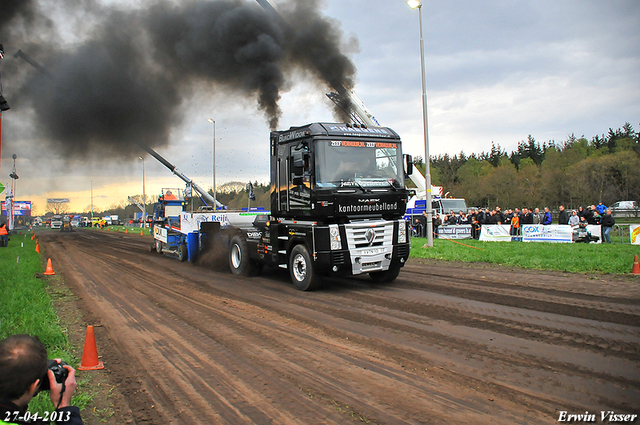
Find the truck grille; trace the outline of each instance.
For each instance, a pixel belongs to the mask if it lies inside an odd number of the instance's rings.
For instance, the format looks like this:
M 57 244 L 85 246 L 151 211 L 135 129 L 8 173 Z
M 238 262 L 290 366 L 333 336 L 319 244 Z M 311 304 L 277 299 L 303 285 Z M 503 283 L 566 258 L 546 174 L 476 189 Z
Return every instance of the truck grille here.
M 387 221 L 367 221 L 365 222 L 360 222 L 345 224 L 345 228 L 347 239 L 347 243 L 350 250 L 358 248 L 381 246 L 391 246 L 393 241 L 393 222 Z

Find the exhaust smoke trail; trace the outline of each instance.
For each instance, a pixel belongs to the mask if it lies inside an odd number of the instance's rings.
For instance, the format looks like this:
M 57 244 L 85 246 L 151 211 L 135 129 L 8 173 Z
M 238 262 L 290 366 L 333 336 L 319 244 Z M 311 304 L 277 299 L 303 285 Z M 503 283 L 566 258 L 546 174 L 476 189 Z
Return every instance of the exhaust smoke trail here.
M 107 6 L 94 0 L 69 0 L 61 4 L 50 0 L 3 0 L 0 16 L 0 37 L 8 56 L 21 49 L 47 70 L 51 78 L 46 77 L 25 63 L 17 64 L 20 86 L 12 91 L 12 108 L 33 110 L 33 122 L 44 139 L 52 140 L 68 157 L 85 157 L 99 147 L 103 155 L 126 156 L 137 150 L 135 142 L 157 147 L 168 144 L 171 130 L 183 123 L 182 107 L 196 90 L 206 88 L 214 98 L 218 91 L 256 100 L 271 130 L 277 128 L 281 112 L 278 103 L 293 71 L 301 69 L 320 83 L 321 90 L 353 87 L 356 68 L 347 56 L 341 52 L 342 34 L 337 24 L 320 13 L 317 1 L 302 0 L 282 5 L 285 21 L 274 19 L 257 4 L 240 0 L 186 1 L 175 3 L 157 0 L 145 9 L 126 10 L 115 6 Z M 78 30 L 72 43 L 63 43 L 58 29 L 45 12 L 55 7 L 72 22 L 76 22 Z

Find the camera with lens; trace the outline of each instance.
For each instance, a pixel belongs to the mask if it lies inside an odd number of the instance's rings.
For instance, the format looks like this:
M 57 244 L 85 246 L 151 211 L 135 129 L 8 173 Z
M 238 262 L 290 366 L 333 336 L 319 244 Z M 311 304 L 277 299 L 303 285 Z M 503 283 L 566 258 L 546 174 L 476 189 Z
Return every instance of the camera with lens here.
M 55 379 L 57 383 L 64 383 L 68 375 L 69 371 L 63 367 L 68 364 L 63 361 L 57 362 L 56 360 L 50 359 L 48 362 L 48 366 L 47 368 L 53 372 Z M 50 384 L 48 374 L 47 372 L 41 380 L 40 390 L 43 391 L 50 390 Z

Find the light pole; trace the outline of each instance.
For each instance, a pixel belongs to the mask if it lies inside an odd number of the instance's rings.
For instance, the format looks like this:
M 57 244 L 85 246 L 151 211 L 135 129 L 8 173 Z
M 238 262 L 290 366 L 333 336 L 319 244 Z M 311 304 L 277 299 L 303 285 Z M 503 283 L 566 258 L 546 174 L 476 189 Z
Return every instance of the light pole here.
M 146 206 L 145 182 L 145 165 L 144 158 L 139 156 L 138 159 L 142 160 L 143 168 L 143 204 L 144 210 L 142 216 L 142 226 L 140 227 L 144 228 L 146 224 L 147 215 Z
M 214 204 L 213 206 L 214 210 L 217 209 L 216 190 L 216 175 L 215 152 L 215 142 L 216 124 L 214 120 L 210 118 L 209 117 L 208 121 L 213 124 L 213 144 L 212 157 L 213 179 L 213 192 Z
M 407 3 L 410 7 L 419 11 L 420 39 L 421 60 L 422 80 L 422 94 L 423 116 L 425 159 L 425 196 L 427 221 L 426 225 L 427 237 L 427 247 L 433 247 L 433 212 L 431 198 L 431 187 L 430 164 L 429 147 L 428 124 L 427 99 L 426 80 L 426 70 L 424 48 L 423 33 L 422 16 L 421 12 L 422 4 L 420 0 L 408 0 Z

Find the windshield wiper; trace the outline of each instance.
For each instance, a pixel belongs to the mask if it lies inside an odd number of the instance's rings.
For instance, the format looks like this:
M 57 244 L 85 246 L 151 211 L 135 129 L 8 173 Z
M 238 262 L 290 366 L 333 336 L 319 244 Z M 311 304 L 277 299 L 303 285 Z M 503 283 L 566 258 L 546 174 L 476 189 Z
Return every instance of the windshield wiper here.
M 367 193 L 367 191 L 360 183 L 355 180 L 350 179 L 349 181 L 351 181 L 356 184 L 358 188 L 359 188 L 364 192 L 362 193 Z
M 364 193 L 368 193 L 367 189 L 364 188 L 360 183 L 355 180 L 350 178 L 351 179 L 346 180 L 342 179 L 343 180 L 332 182 L 338 185 L 340 187 L 351 187 L 355 186 L 360 189 Z M 344 184 L 348 183 L 348 186 Z

